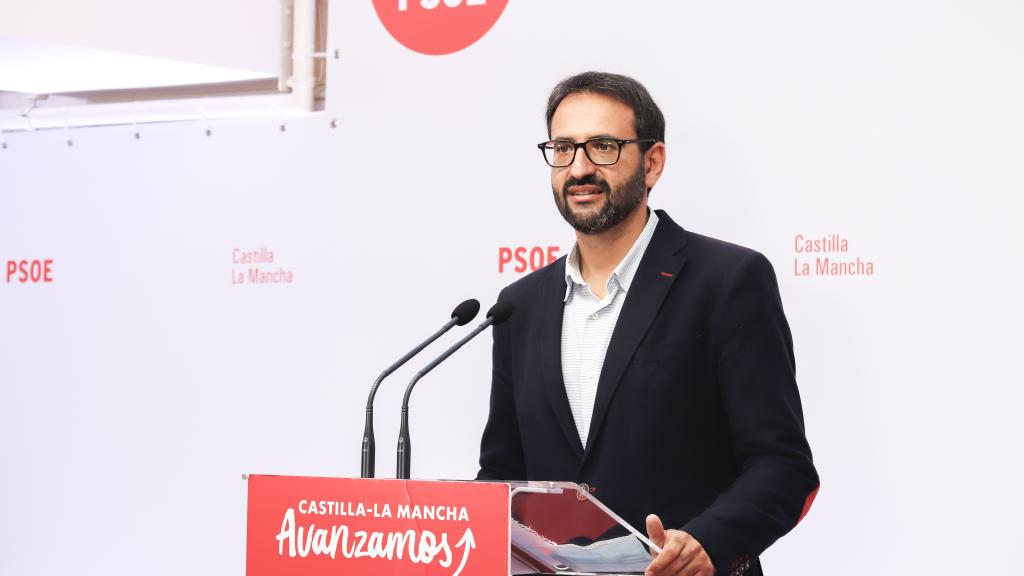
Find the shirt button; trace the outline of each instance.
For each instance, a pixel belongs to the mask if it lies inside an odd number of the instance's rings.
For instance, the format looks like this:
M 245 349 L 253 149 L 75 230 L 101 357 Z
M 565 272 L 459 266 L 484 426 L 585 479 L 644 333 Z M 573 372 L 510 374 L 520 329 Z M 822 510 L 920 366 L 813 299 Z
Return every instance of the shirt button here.
M 596 320 L 599 319 L 599 313 L 598 313 L 594 312 L 596 313 L 591 314 L 589 318 L 592 320 Z

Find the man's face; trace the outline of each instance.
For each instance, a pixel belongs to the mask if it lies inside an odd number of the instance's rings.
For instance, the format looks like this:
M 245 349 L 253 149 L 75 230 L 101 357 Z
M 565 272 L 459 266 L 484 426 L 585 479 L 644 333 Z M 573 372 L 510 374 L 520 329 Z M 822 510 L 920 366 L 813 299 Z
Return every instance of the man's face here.
M 621 222 L 644 201 L 646 193 L 646 176 L 641 147 L 636 144 L 627 144 L 622 147 L 619 161 L 612 165 L 594 165 L 587 157 L 583 148 L 578 149 L 573 164 L 563 168 L 552 168 L 552 189 L 556 204 L 563 217 L 579 232 L 590 235 L 605 232 Z M 556 110 L 551 123 L 551 139 L 582 142 L 595 137 L 608 137 L 627 140 L 636 138 L 633 112 L 629 106 L 603 95 L 591 93 L 575 93 L 563 99 Z

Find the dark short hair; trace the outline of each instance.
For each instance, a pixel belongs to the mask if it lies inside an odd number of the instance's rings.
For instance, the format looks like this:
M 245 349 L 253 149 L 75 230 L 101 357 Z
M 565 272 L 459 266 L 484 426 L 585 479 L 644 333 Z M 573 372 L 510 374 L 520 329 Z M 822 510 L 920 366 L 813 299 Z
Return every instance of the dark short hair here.
M 663 114 L 645 87 L 633 78 L 620 74 L 592 71 L 588 71 L 564 79 L 555 86 L 548 99 L 546 115 L 547 126 L 549 138 L 552 120 L 556 110 L 564 98 L 575 93 L 596 93 L 612 98 L 630 107 L 634 114 L 635 135 L 640 139 L 651 138 L 664 143 L 665 123 Z

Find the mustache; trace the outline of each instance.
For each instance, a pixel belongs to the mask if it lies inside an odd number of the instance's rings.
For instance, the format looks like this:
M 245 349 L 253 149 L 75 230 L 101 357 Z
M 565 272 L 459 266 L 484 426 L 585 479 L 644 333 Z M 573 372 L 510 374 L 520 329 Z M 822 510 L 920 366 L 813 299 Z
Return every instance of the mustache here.
M 610 186 L 604 179 L 600 179 L 595 175 L 591 174 L 578 179 L 570 176 L 563 185 L 563 197 L 569 196 L 569 188 L 575 186 L 581 186 L 586 185 L 595 186 L 601 189 L 605 194 L 610 196 L 611 191 Z

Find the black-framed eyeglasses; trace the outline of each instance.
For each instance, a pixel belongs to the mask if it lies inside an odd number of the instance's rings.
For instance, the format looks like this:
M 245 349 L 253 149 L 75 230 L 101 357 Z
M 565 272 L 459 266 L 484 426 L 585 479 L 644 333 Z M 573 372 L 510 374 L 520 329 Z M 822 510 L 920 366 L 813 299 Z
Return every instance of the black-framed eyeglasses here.
M 626 140 L 603 137 L 595 137 L 579 143 L 567 140 L 551 140 L 537 145 L 542 152 L 545 160 L 551 167 L 558 168 L 570 166 L 574 161 L 578 149 L 582 147 L 589 161 L 596 165 L 612 165 L 618 162 L 623 145 L 634 143 L 642 144 L 655 143 L 656 139 L 634 139 Z

